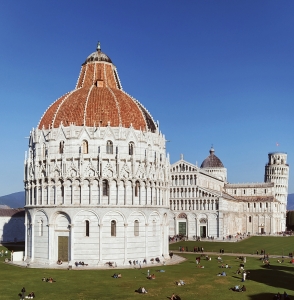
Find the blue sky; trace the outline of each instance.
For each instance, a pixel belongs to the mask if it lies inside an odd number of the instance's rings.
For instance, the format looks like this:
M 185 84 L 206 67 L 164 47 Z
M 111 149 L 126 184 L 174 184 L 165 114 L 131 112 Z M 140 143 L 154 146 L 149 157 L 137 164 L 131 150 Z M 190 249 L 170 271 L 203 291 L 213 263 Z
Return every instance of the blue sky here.
M 23 163 L 30 130 L 37 125 L 43 113 L 52 102 L 75 87 L 81 65 L 87 56 L 95 50 L 97 42 L 101 41 L 102 51 L 109 55 L 117 68 L 124 90 L 140 101 L 160 123 L 160 128 L 168 141 L 167 150 L 170 154 L 172 163 L 178 160 L 182 152 L 187 161 L 200 164 L 208 155 L 211 144 L 227 169 L 229 182 L 262 182 L 264 178 L 264 168 L 269 152 L 278 151 L 287 152 L 290 167 L 294 168 L 293 118 L 294 114 L 294 41 L 293 37 L 294 19 L 294 1 L 249 0 L 231 1 L 209 0 L 187 1 L 164 0 L 134 1 L 121 0 L 97 1 L 12 1 L 1 2 L 0 9 L 0 87 L 1 113 L 0 124 L 2 140 L 0 150 L 0 196 L 23 190 Z M 290 173 L 289 192 L 294 194 L 294 177 Z

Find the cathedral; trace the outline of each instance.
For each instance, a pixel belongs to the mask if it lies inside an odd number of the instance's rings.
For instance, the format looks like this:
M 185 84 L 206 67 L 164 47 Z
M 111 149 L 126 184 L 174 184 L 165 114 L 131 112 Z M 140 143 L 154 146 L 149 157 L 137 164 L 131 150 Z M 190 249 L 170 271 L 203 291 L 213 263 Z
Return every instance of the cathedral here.
M 166 152 L 166 140 L 164 134 L 160 132 L 159 127 L 143 104 L 124 91 L 116 67 L 98 44 L 96 51 L 89 55 L 81 67 L 75 89 L 63 95 L 49 106 L 34 129 L 30 132 L 29 147 L 24 164 L 24 185 L 26 197 L 25 210 L 25 260 L 29 263 L 56 264 L 58 259 L 72 265 L 79 260 L 93 266 L 102 266 L 111 262 L 119 266 L 128 265 L 130 261 L 152 261 L 156 259 L 168 259 L 169 249 L 168 244 L 169 236 L 179 234 L 192 239 L 197 236 L 221 239 L 225 236 L 239 232 L 255 234 L 260 233 L 274 234 L 285 229 L 287 192 L 289 167 L 286 161 L 287 157 L 286 153 L 269 153 L 268 163 L 265 168 L 265 182 L 256 184 L 232 184 L 227 182 L 227 171 L 211 147 L 210 154 L 199 167 L 184 160 L 183 155 L 179 161 L 171 165 L 169 157 Z
M 209 155 L 202 163 L 200 167 L 192 164 L 184 160 L 183 155 L 179 161 L 171 165 L 170 172 L 170 210 L 172 213 L 169 229 L 171 235 L 179 234 L 185 236 L 192 240 L 198 237 L 208 237 L 220 239 L 231 235 L 242 234 L 250 235 L 263 234 L 275 234 L 286 230 L 286 212 L 288 189 L 288 183 L 289 167 L 287 163 L 287 154 L 280 152 L 268 153 L 268 162 L 265 167 L 264 182 L 258 183 L 248 183 L 236 184 L 227 182 L 227 171 L 220 159 L 216 156 L 213 148 L 211 148 Z

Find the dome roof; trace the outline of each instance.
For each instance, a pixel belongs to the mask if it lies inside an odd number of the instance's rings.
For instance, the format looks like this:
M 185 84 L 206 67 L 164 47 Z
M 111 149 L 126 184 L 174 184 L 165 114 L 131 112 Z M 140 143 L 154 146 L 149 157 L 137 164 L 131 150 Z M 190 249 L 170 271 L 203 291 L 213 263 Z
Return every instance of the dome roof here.
M 97 45 L 97 51 L 88 56 L 84 64 L 82 65 L 76 88 L 72 91 L 64 95 L 57 100 L 46 110 L 39 123 L 38 128 L 41 129 L 57 128 L 61 125 L 66 126 L 73 124 L 80 126 L 86 126 L 90 127 L 97 126 L 105 127 L 109 125 L 113 127 L 121 126 L 126 127 L 133 126 L 134 129 L 141 130 L 139 129 L 155 132 L 157 128 L 156 124 L 150 114 L 141 103 L 123 91 L 116 68 L 109 57 L 101 51 L 100 44 Z
M 107 62 L 112 63 L 111 59 L 104 53 L 101 50 L 100 42 L 98 42 L 97 49 L 95 50 L 98 50 L 92 53 L 92 54 L 88 56 L 84 64 L 89 63 L 87 62 L 99 61 L 103 61 Z
M 224 166 L 220 159 L 214 154 L 214 150 L 212 146 L 210 150 L 210 155 L 203 161 L 200 167 L 201 168 L 224 168 Z

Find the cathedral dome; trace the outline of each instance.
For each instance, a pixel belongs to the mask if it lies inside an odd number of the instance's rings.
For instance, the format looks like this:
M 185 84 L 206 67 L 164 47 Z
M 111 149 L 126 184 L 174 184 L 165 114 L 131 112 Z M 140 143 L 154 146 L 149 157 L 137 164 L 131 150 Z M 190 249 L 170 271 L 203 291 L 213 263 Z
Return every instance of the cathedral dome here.
M 201 168 L 224 168 L 224 166 L 220 159 L 214 154 L 214 150 L 212 146 L 210 150 L 210 155 L 203 161 L 200 167 Z
M 100 42 L 95 52 L 88 56 L 81 69 L 76 88 L 72 91 L 64 95 L 57 100 L 46 110 L 39 123 L 38 128 L 43 129 L 56 128 L 62 125 L 66 127 L 71 125 L 93 127 L 98 126 L 105 127 L 109 125 L 113 127 L 121 126 L 126 127 L 132 126 L 134 129 L 155 132 L 157 127 L 151 115 L 141 103 L 123 91 L 116 68 L 109 57 L 101 51 Z

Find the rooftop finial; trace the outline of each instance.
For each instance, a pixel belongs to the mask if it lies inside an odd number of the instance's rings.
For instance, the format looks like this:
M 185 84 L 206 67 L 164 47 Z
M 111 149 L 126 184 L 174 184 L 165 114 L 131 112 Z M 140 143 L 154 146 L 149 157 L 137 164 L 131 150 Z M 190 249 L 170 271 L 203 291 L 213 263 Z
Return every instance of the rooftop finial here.
M 97 46 L 97 51 L 101 51 L 101 47 L 100 42 L 99 40 Z
M 211 146 L 210 152 L 209 150 L 210 154 L 212 154 L 214 153 L 213 143 Z

